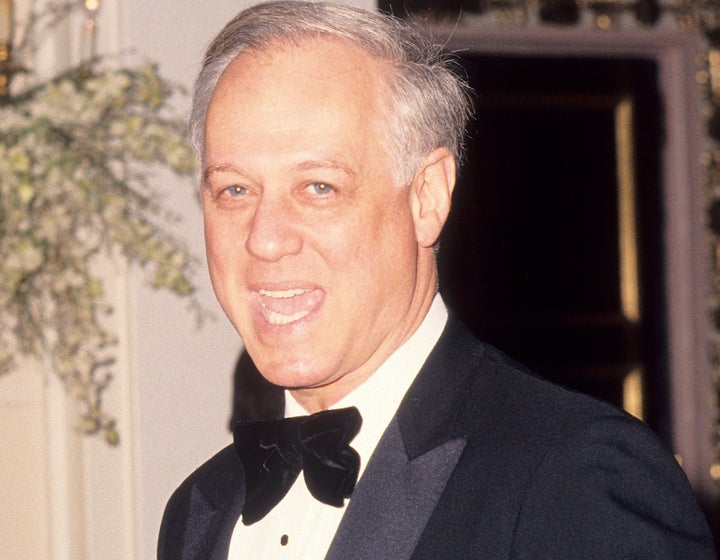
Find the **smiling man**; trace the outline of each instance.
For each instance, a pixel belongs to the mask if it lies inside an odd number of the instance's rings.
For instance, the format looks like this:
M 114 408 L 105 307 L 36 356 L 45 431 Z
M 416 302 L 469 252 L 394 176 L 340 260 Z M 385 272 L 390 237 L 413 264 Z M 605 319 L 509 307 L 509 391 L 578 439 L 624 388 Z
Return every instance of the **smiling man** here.
M 418 328 L 434 297 L 436 283 L 433 247 L 447 214 L 453 182 L 454 159 L 445 146 L 431 151 L 410 184 L 395 184 L 394 164 L 383 141 L 386 81 L 390 66 L 343 40 L 314 37 L 297 44 L 281 41 L 271 50 L 243 52 L 234 59 L 220 77 L 207 112 L 203 192 L 208 260 L 215 293 L 261 372 L 272 383 L 294 389 L 294 397 L 311 413 L 328 408 L 363 382 Z
M 436 243 L 448 215 L 468 108 L 467 88 L 452 70 L 452 63 L 412 25 L 394 18 L 338 5 L 290 1 L 261 4 L 238 14 L 211 44 L 195 89 L 192 128 L 203 168 L 202 193 L 209 270 L 217 298 L 263 377 L 286 391 L 283 416 L 238 424 L 233 443 L 192 474 L 171 497 L 162 524 L 158 553 L 160 560 L 221 559 L 497 559 L 714 558 L 708 531 L 681 470 L 646 427 L 611 407 L 542 381 L 475 338 L 449 313 L 437 292 Z

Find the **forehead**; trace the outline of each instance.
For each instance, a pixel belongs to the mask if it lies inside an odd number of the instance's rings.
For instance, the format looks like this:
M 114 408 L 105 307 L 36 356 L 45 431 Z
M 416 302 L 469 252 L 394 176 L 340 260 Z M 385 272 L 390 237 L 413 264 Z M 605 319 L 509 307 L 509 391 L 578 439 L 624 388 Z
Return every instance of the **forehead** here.
M 384 63 L 351 43 L 340 40 L 327 38 L 313 38 L 295 42 L 276 42 L 261 50 L 253 49 L 245 51 L 236 57 L 221 75 L 210 102 L 210 111 L 220 106 L 224 109 L 233 108 L 239 111 L 270 114 L 275 118 L 282 116 L 312 117 L 314 111 L 329 112 L 342 108 L 345 113 L 359 113 L 363 119 L 379 114 L 383 104 L 382 88 L 383 78 L 387 71 Z M 292 106 L 291 116 L 280 114 Z
M 343 161 L 349 168 L 360 169 L 366 167 L 369 159 L 387 163 L 381 144 L 386 122 L 382 82 L 386 69 L 384 63 L 348 42 L 333 39 L 315 38 L 292 43 L 277 43 L 261 50 L 249 50 L 239 55 L 228 67 L 219 80 L 209 106 L 206 124 L 205 165 L 219 165 L 237 161 L 258 169 L 283 162 L 293 166 L 305 160 L 322 160 Z

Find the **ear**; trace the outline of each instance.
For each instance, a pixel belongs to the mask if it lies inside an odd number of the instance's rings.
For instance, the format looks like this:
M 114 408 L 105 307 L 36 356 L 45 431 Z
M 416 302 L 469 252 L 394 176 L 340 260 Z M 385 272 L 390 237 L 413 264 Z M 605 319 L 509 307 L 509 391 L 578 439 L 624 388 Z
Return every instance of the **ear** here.
M 456 161 L 449 149 L 442 147 L 434 150 L 426 157 L 420 170 L 416 175 L 410 187 L 410 205 L 415 225 L 416 238 L 419 245 L 428 248 L 434 245 L 438 239 L 450 211 L 451 200 L 456 178 Z

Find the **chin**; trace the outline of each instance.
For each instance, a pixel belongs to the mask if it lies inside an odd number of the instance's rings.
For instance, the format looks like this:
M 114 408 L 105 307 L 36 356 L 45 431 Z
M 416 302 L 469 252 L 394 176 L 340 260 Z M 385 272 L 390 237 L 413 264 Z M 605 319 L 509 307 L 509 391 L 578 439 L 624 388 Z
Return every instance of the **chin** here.
M 312 388 L 322 386 L 326 376 L 318 375 L 318 368 L 312 368 L 310 369 L 305 365 L 301 367 L 295 366 L 272 364 L 263 364 L 262 360 L 257 367 L 264 378 L 271 383 L 289 389 L 297 389 Z

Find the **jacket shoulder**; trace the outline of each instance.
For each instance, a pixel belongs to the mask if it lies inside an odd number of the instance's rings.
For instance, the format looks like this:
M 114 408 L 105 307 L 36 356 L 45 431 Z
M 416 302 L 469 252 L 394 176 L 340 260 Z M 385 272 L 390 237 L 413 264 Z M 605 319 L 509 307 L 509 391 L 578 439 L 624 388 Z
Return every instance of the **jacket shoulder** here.
M 205 462 L 187 477 L 172 494 L 165 508 L 161 524 L 158 542 L 158 559 L 192 558 L 196 556 L 180 556 L 180 552 L 198 546 L 197 542 L 205 542 L 208 536 L 223 526 L 227 515 L 238 517 L 244 497 L 244 479 L 241 463 L 231 444 Z
M 492 557 L 531 558 L 709 558 L 713 556 L 708 530 L 688 483 L 672 454 L 645 424 L 609 404 L 549 382 L 489 345 L 480 342 L 460 325 L 451 326 L 431 365 L 416 411 L 423 399 L 427 409 L 428 395 L 441 393 L 453 402 L 442 411 L 452 427 L 446 437 L 466 439 L 466 447 L 435 513 L 435 521 L 426 532 L 423 548 L 431 558 L 444 546 L 458 551 L 479 546 Z M 475 529 L 468 532 L 468 519 Z

